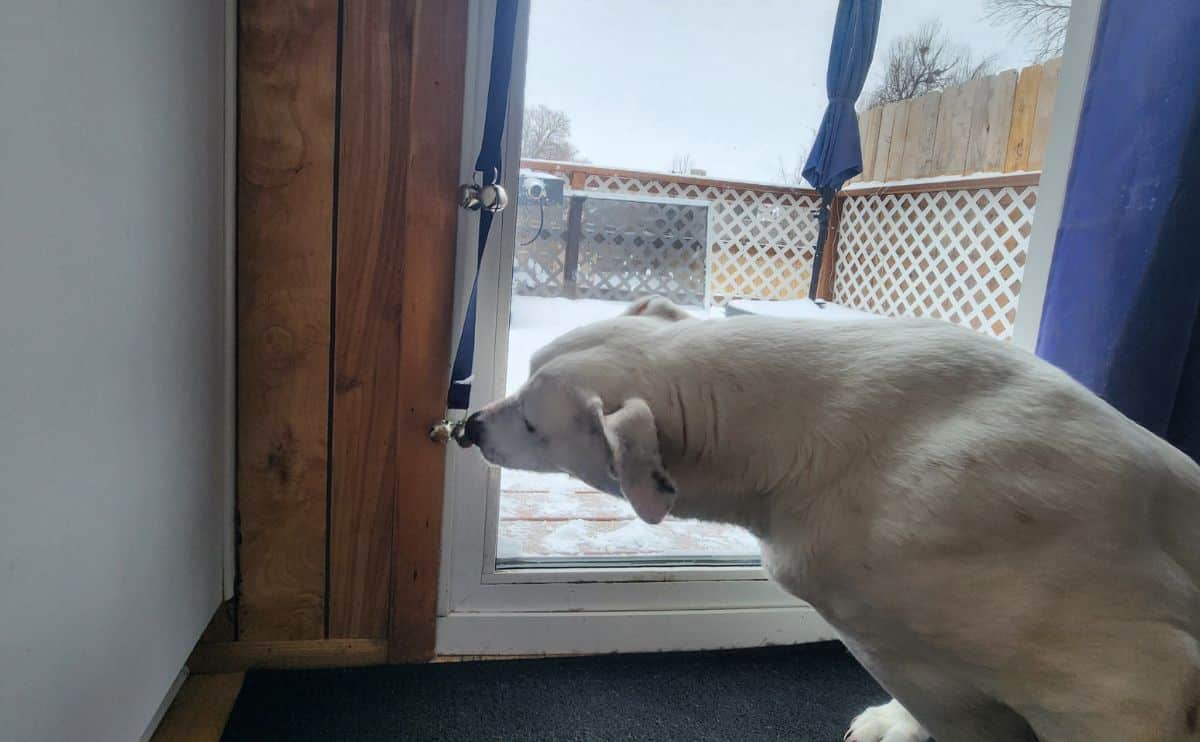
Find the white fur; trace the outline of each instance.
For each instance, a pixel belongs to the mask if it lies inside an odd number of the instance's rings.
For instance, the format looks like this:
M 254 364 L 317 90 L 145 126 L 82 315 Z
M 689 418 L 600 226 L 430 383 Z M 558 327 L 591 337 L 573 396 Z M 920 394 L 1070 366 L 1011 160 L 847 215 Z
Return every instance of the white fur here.
M 844 742 L 926 742 L 930 735 L 898 701 L 893 700 L 885 704 L 868 708 L 853 720 Z
M 662 298 L 636 303 L 627 315 L 570 332 L 534 356 L 529 382 L 516 394 L 476 414 L 483 455 L 501 466 L 571 473 L 602 490 L 621 496 L 620 452 L 638 457 L 634 472 L 652 518 L 660 511 L 745 526 L 760 539 L 767 568 L 783 587 L 812 604 L 840 633 L 855 657 L 941 742 L 1198 740 L 1200 686 L 1200 469 L 1189 458 L 1132 422 L 1053 367 L 1007 344 L 937 321 L 813 321 L 742 317 L 713 322 L 694 320 Z M 898 704 L 860 716 L 861 723 L 912 739 L 911 724 Z M 661 465 L 667 486 L 648 492 L 645 478 Z M 612 425 L 614 415 L 641 421 L 635 434 Z

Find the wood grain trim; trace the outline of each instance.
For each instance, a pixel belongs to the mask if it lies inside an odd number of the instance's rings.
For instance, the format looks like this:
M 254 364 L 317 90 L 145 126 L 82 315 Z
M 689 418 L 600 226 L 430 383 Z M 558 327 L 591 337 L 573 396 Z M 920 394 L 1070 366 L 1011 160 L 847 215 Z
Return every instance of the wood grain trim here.
M 423 661 L 433 657 L 445 450 L 427 439 L 428 424 L 443 414 L 451 335 L 457 219 L 454 197 L 459 169 L 468 0 L 346 0 L 343 37 L 339 178 L 330 597 L 330 637 L 390 637 L 392 661 Z
M 404 220 L 401 358 L 399 383 L 398 466 L 402 473 L 393 523 L 392 599 L 389 626 L 389 660 L 393 662 L 429 661 L 434 656 L 446 454 L 445 447 L 429 441 L 427 427 L 444 413 L 452 331 L 458 215 L 454 198 L 460 166 L 469 0 L 421 0 L 414 29 L 412 100 Z
M 839 193 L 831 202 L 826 242 L 824 246 L 824 253 L 817 286 L 816 297 L 832 301 L 832 289 L 838 249 L 839 227 L 841 213 L 846 196 Z
M 238 423 L 239 598 L 237 627 L 240 638 L 256 640 L 315 639 L 325 637 L 325 563 L 332 210 L 334 155 L 334 116 L 338 12 L 338 0 L 243 0 L 239 5 L 238 227 Z
M 192 674 L 186 679 L 149 742 L 215 742 L 221 738 L 244 681 L 244 672 L 222 674 Z
M 236 627 L 236 604 L 234 600 L 221 602 L 200 638 L 200 642 L 222 642 L 235 641 L 237 636 Z
M 323 639 L 302 641 L 244 641 L 224 643 L 202 644 L 195 647 L 186 664 L 192 674 L 216 674 L 242 672 L 253 669 L 298 669 L 371 666 L 387 663 L 387 642 L 380 639 Z
M 415 3 L 374 0 L 348 0 L 344 3 L 340 113 L 335 336 L 331 475 L 329 636 L 335 638 L 386 638 L 393 510 L 397 486 L 396 426 L 399 405 L 402 269 L 406 215 L 403 206 L 408 165 L 408 135 L 412 77 L 411 58 Z
M 570 176 L 577 173 L 607 177 L 622 177 L 640 180 L 653 180 L 659 182 L 767 193 L 790 193 L 799 196 L 818 196 L 817 191 L 810 188 L 776 185 L 694 176 L 688 176 L 637 170 L 603 167 L 586 164 L 571 163 L 526 159 L 522 159 L 521 167 Z
M 968 191 L 1006 187 L 1020 187 L 1039 184 L 1041 172 L 1031 172 L 1000 175 L 983 178 L 964 178 L 944 179 L 927 183 L 884 185 L 876 187 L 864 187 L 843 191 L 841 195 L 848 197 L 891 195 L 899 194 L 964 190 Z

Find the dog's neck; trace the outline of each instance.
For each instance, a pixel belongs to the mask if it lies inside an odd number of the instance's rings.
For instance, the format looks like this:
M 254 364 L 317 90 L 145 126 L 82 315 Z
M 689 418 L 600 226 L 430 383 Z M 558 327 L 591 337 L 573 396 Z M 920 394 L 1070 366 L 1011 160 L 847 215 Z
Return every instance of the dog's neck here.
M 842 446 L 834 450 L 824 436 L 817 434 L 816 406 L 801 399 L 788 400 L 784 413 L 792 422 L 785 431 L 767 428 L 739 396 L 737 383 L 721 389 L 703 386 L 682 375 L 664 375 L 653 398 L 661 400 L 654 410 L 664 466 L 675 481 L 679 493 L 673 511 L 676 516 L 739 525 L 763 539 L 771 532 L 776 503 L 785 492 L 787 501 L 795 505 L 822 491 L 830 478 L 857 452 Z

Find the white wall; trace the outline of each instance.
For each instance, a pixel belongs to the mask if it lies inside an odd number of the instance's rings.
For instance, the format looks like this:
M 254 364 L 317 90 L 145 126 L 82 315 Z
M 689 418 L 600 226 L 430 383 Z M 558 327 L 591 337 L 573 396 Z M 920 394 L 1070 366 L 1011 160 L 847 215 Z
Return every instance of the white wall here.
M 140 736 L 221 597 L 223 201 L 222 197 L 224 6 L 215 0 L 0 0 L 0 740 L 134 740 Z

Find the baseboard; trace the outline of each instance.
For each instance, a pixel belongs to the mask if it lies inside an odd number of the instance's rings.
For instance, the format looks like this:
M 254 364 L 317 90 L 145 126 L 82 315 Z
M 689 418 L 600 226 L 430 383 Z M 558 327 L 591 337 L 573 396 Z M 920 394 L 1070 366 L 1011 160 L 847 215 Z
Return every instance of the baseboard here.
M 168 689 L 164 698 L 155 712 L 141 736 L 138 742 L 148 742 L 153 736 L 166 713 L 178 694 L 189 674 L 189 669 L 186 665 L 179 672 L 177 676 Z
M 294 669 L 356 667 L 386 664 L 388 659 L 387 642 L 381 639 L 326 639 L 291 641 L 249 641 L 201 643 L 194 649 L 187 663 L 188 669 L 194 674 L 211 674 L 241 672 L 253 669 Z

